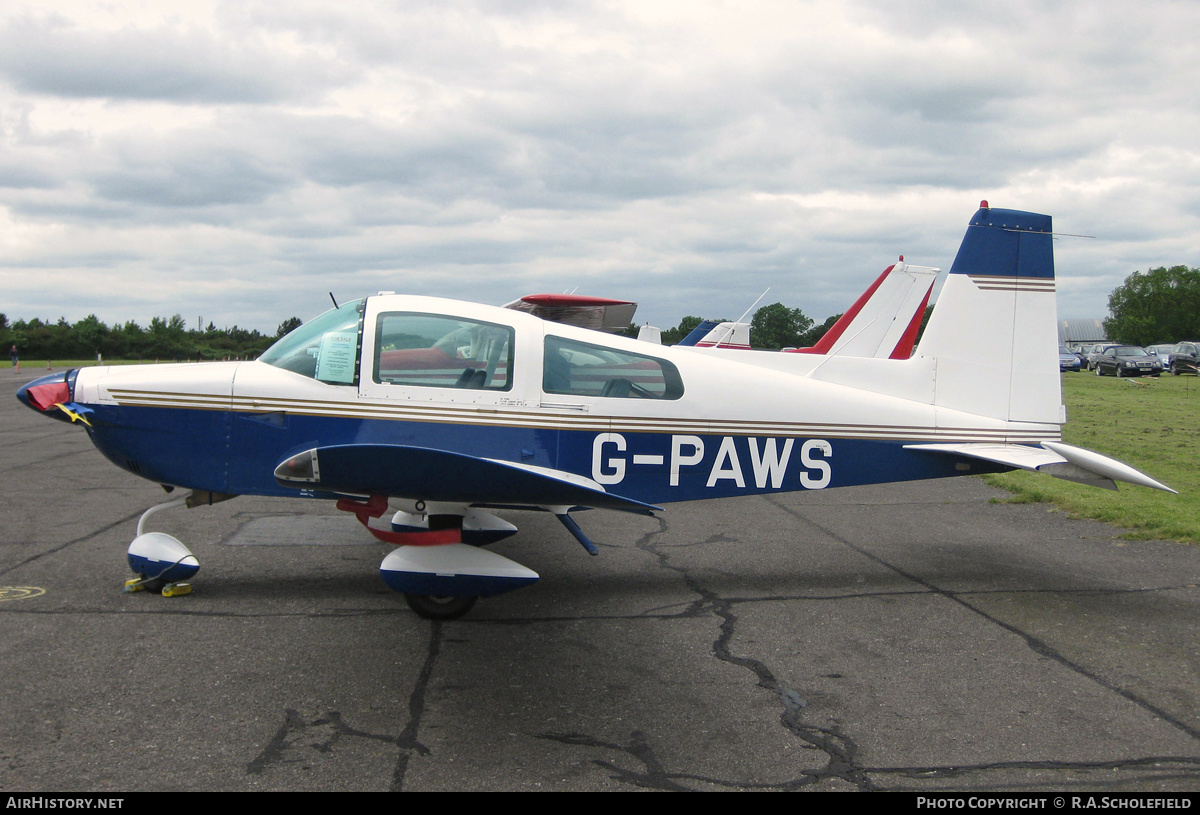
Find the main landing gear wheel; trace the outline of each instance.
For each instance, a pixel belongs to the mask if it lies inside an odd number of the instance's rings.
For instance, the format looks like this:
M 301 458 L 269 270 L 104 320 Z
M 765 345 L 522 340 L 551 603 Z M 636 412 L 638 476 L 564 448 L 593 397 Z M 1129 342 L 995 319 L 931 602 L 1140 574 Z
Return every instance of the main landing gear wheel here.
M 404 597 L 408 605 L 417 615 L 427 619 L 436 620 L 451 620 L 460 618 L 472 609 L 478 598 L 473 596 L 464 597 L 414 594 L 406 593 Z

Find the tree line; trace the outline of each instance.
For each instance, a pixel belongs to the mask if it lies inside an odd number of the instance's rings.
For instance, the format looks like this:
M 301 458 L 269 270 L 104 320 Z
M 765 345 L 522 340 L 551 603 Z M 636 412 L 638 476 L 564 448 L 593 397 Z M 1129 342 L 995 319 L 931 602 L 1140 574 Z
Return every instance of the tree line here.
M 1180 265 L 1133 272 L 1109 297 L 1110 317 L 1104 321 L 1104 328 L 1109 341 L 1140 346 L 1200 339 L 1200 270 Z
M 834 315 L 818 325 L 798 308 L 790 308 L 781 303 L 774 303 L 757 310 L 751 320 L 750 340 L 752 349 L 777 350 L 790 347 L 799 348 L 814 346 L 842 315 Z M 720 323 L 729 321 L 723 318 L 702 318 L 695 316 L 687 316 L 675 327 L 662 330 L 660 339 L 664 345 L 674 345 L 681 341 L 695 328 L 707 319 Z M 626 335 L 636 337 L 638 332 L 638 326 L 631 326 Z
M 265 335 L 256 330 L 237 327 L 217 328 L 211 321 L 205 329 L 188 329 L 182 316 L 177 314 L 169 318 L 154 317 L 146 328 L 133 321 L 108 326 L 93 314 L 72 324 L 61 317 L 56 323 L 38 319 L 9 321 L 5 314 L 0 313 L 0 347 L 7 351 L 15 345 L 21 358 L 28 360 L 88 360 L 93 359 L 162 361 L 185 360 L 250 359 L 257 357 L 281 336 L 300 324 L 300 320 L 294 317 L 280 324 L 275 335 Z
M 179 313 L 167 318 L 154 317 L 146 328 L 132 321 L 107 325 L 93 314 L 72 324 L 61 317 L 56 323 L 38 319 L 9 321 L 5 314 L 0 313 L 0 347 L 6 350 L 15 344 L 22 360 L 88 360 L 92 359 L 161 361 L 186 360 L 254 359 L 279 338 L 303 323 L 294 316 L 280 324 L 273 336 L 238 327 L 218 328 L 211 322 L 203 330 L 187 328 L 184 318 Z M 798 308 L 789 308 L 780 302 L 758 309 L 751 321 L 751 340 L 753 348 L 775 350 L 786 347 L 806 347 L 815 344 L 841 315 L 834 315 L 818 326 Z M 662 331 L 662 342 L 666 345 L 676 344 L 705 319 L 688 315 L 675 327 Z M 637 326 L 631 326 L 627 335 L 637 336 Z

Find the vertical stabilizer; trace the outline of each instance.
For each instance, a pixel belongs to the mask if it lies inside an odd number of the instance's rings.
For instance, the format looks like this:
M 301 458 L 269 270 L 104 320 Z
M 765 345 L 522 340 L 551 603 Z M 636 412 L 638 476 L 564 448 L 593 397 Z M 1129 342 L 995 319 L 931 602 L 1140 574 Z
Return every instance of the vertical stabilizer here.
M 662 345 L 661 334 L 661 330 L 657 327 L 646 324 L 639 328 L 637 340 L 647 342 L 654 344 Z
M 984 202 L 971 221 L 916 355 L 933 360 L 935 372 L 935 405 L 1010 421 L 1056 423 L 1062 422 L 1060 379 L 1057 357 L 1057 330 L 1051 217 L 1014 210 L 992 209 Z
M 901 258 L 899 262 L 887 268 L 813 347 L 796 349 L 798 353 L 825 354 L 878 358 L 907 359 L 911 354 L 929 296 L 940 270 L 935 268 L 909 265 Z
M 744 350 L 750 349 L 750 324 L 748 323 L 726 321 L 719 324 L 695 343 L 696 347 L 711 347 L 732 348 Z
M 700 340 L 709 335 L 708 334 L 718 327 L 719 323 L 713 320 L 704 320 L 699 324 L 685 337 L 675 344 L 678 346 L 696 346 Z

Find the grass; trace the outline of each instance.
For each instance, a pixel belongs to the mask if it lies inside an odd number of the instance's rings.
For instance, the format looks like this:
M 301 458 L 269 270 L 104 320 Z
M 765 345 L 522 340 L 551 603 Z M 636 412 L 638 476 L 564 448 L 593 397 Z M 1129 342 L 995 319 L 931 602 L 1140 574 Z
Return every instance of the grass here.
M 31 379 L 50 373 L 75 368 L 97 366 L 95 358 L 79 360 L 30 360 L 20 359 L 20 372 L 15 372 L 14 379 L 17 375 Z M 134 365 L 138 364 L 175 362 L 173 359 L 153 360 L 133 360 L 105 359 L 100 365 Z M 0 365 L 0 370 L 7 369 L 12 372 L 11 362 Z
M 1128 539 L 1156 539 L 1200 543 L 1200 507 L 1194 498 L 1200 491 L 1200 470 L 1197 466 L 1200 449 L 1200 379 L 1194 376 L 1120 379 L 1084 373 L 1063 373 L 1063 397 L 1069 419 L 1063 431 L 1064 442 L 1106 454 L 1136 468 L 1178 491 L 1178 495 L 1122 483 L 1117 493 L 1025 471 L 985 476 L 985 482 L 1011 492 L 1015 502 L 1048 502 L 1073 516 L 1112 523 L 1128 530 L 1121 536 Z

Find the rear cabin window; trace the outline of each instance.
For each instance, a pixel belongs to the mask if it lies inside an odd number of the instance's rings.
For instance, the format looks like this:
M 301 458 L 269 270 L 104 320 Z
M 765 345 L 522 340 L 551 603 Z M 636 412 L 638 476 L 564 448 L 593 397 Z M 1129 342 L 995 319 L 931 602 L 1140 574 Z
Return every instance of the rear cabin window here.
M 677 399 L 683 394 L 683 385 L 676 367 L 668 361 L 644 355 L 547 335 L 545 339 L 543 389 L 546 393 L 615 398 Z
M 378 315 L 376 332 L 374 382 L 413 386 L 498 390 L 510 390 L 514 331 L 505 326 L 440 315 L 389 312 Z

